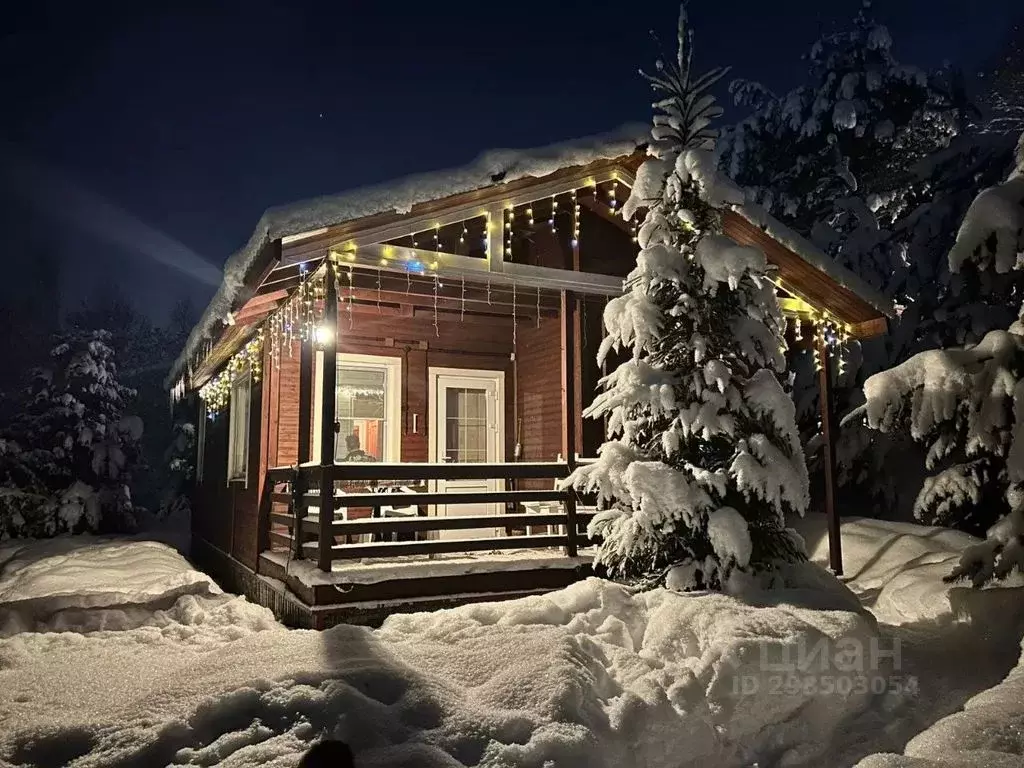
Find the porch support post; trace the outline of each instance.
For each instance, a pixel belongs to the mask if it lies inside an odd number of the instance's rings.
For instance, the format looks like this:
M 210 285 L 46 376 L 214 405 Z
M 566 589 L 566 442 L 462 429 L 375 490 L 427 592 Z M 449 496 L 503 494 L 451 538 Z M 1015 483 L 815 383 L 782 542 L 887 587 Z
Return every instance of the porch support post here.
M 836 504 L 836 452 L 835 441 L 838 435 L 838 431 L 834 413 L 834 406 L 831 382 L 833 367 L 826 341 L 823 334 L 817 334 L 816 343 L 822 366 L 819 375 L 819 395 L 821 411 L 825 489 L 824 501 L 828 527 L 830 567 L 837 576 L 843 574 L 839 516 Z
M 575 329 L 574 319 L 576 304 L 575 295 L 570 291 L 562 290 L 560 294 L 560 318 L 562 413 L 562 453 L 570 472 L 576 467 L 576 415 L 575 372 L 576 362 L 574 333 Z M 574 490 L 568 488 L 565 499 L 567 546 L 566 553 L 570 558 L 577 555 L 576 495 Z
M 300 465 L 311 460 L 312 404 L 314 359 L 312 338 L 300 341 L 299 370 L 298 419 L 298 435 L 297 464 Z M 292 508 L 295 524 L 293 532 L 294 555 L 297 559 L 304 557 L 304 545 L 306 537 L 303 530 L 303 521 L 307 514 L 307 506 L 303 503 L 307 482 L 300 468 L 296 467 L 292 477 L 292 491 L 293 495 Z
M 323 324 L 326 330 L 323 340 L 323 371 L 320 446 L 320 510 L 318 544 L 318 567 L 323 571 L 330 572 L 332 565 L 334 502 L 334 488 L 333 473 L 335 457 L 335 443 L 338 310 L 336 286 L 336 265 L 329 259 L 326 265 Z
M 299 426 L 297 460 L 300 465 L 315 458 L 311 455 L 311 436 L 313 427 L 312 410 L 314 360 L 313 339 L 300 341 L 299 372 L 298 416 Z

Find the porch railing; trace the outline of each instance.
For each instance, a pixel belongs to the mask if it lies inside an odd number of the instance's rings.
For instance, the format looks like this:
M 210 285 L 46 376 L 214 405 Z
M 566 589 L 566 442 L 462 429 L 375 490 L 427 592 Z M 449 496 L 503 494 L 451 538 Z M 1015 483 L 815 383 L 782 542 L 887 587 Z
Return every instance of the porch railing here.
M 568 556 L 576 556 L 579 547 L 587 544 L 585 529 L 595 512 L 577 510 L 578 496 L 573 490 L 557 490 L 557 481 L 567 476 L 570 468 L 565 462 L 479 464 L 475 463 L 434 464 L 357 462 L 322 466 L 314 464 L 268 469 L 264 498 L 265 510 L 261 518 L 261 549 L 286 547 L 295 558 L 314 558 L 321 570 L 330 571 L 334 561 L 523 548 L 562 547 Z M 462 480 L 550 481 L 552 487 L 538 490 L 444 491 L 429 490 L 434 482 Z M 496 504 L 507 511 L 503 514 L 469 515 L 433 515 L 426 510 L 432 505 Z M 505 534 L 480 538 L 424 538 L 435 532 L 488 529 L 505 529 Z M 379 516 L 383 507 L 415 507 L 418 515 L 393 518 Z M 340 509 L 371 511 L 361 519 L 339 519 L 335 513 Z M 384 488 L 398 484 L 424 486 L 428 489 L 394 493 L 382 492 Z M 523 512 L 524 504 L 545 503 L 561 511 Z M 533 527 L 547 527 L 549 532 L 541 534 L 524 533 Z M 352 543 L 352 537 L 368 536 L 372 541 Z M 414 540 L 393 540 L 401 534 L 414 536 Z

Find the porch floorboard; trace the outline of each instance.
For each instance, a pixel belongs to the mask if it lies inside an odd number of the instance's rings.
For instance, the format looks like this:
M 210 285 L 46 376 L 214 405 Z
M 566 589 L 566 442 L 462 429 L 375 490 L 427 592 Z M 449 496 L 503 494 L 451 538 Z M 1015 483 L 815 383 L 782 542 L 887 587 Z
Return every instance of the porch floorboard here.
M 477 552 L 379 558 L 367 558 L 360 560 L 339 560 L 334 562 L 330 573 L 321 571 L 311 559 L 296 559 L 286 550 L 277 549 L 263 552 L 260 557 L 284 570 L 289 575 L 307 587 L 330 585 L 364 585 L 401 580 L 454 577 L 472 574 L 546 570 L 573 570 L 591 565 L 593 557 L 584 549 L 577 557 L 567 557 L 561 549 L 537 548 Z

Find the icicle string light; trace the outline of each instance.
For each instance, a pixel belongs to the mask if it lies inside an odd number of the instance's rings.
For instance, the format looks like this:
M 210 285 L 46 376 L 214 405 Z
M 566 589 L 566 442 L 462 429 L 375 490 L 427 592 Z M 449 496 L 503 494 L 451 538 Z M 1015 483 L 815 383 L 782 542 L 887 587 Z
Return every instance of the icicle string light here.
M 435 337 L 439 338 L 438 309 L 438 293 L 440 285 L 439 279 L 437 274 L 435 271 L 433 285 L 433 322 L 435 333 Z
M 512 305 L 513 333 L 513 354 L 517 345 L 517 302 L 516 283 L 512 282 Z
M 264 343 L 264 332 L 262 329 L 231 358 L 223 369 L 199 390 L 199 396 L 206 406 L 206 412 L 211 419 L 219 412 L 228 406 L 232 385 L 237 378 L 247 372 L 251 375 L 253 382 L 259 382 L 262 372 L 262 355 Z
M 349 299 L 347 309 L 350 330 L 353 328 L 354 324 L 353 308 L 355 295 L 354 290 L 354 279 L 352 266 L 349 264 L 347 271 L 349 294 Z

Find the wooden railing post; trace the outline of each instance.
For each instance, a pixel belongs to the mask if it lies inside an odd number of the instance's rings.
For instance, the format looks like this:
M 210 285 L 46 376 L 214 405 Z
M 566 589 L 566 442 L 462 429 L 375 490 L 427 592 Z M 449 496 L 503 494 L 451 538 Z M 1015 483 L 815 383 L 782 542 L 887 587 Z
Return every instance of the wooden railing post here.
M 334 509 L 334 480 L 336 403 L 338 327 L 337 319 L 338 315 L 335 269 L 334 263 L 329 259 L 324 284 L 325 289 L 323 323 L 325 332 L 321 336 L 323 348 L 323 369 L 320 447 L 320 510 L 318 540 L 318 566 L 322 571 L 331 572 L 332 558 Z
M 576 363 L 574 334 L 575 326 L 574 318 L 576 301 L 573 292 L 562 290 L 560 298 L 561 353 L 562 361 L 561 379 L 562 397 L 562 450 L 569 474 L 575 469 L 577 448 L 576 443 L 576 420 L 575 371 Z M 576 499 L 574 489 L 568 488 L 565 493 L 566 529 L 567 539 L 566 554 L 571 557 L 577 556 L 577 542 Z
M 259 500 L 257 536 L 257 554 L 262 553 L 270 549 L 270 535 L 272 502 L 271 497 L 273 492 L 274 484 L 268 474 L 263 475 L 263 489 Z
M 303 502 L 306 489 L 305 479 L 300 468 L 297 464 L 293 469 L 291 480 L 291 509 L 294 522 L 292 534 L 293 538 L 293 556 L 297 559 L 304 558 L 303 546 L 304 542 L 303 525 L 306 514 L 306 506 Z

